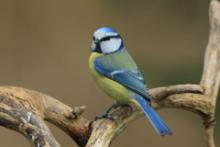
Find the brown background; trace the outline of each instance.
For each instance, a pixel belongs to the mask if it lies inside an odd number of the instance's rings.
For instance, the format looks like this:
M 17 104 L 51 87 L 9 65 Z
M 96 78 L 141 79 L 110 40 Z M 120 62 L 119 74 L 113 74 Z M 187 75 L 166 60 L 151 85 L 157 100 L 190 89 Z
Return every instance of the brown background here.
M 143 72 L 148 83 L 149 87 L 183 83 L 198 83 L 201 75 L 203 58 L 203 53 L 207 42 L 208 32 L 208 0 L 139 0 L 135 1 L 129 0 L 80 0 L 82 1 L 70 0 L 2 0 L 0 4 L 0 85 L 9 85 L 20 86 L 40 91 L 48 94 L 71 106 L 81 105 L 85 105 L 89 108 L 85 115 L 86 117 L 91 118 L 105 110 L 111 104 L 111 100 L 104 94 L 97 87 L 88 71 L 87 62 L 90 52 L 91 35 L 96 28 L 102 26 L 111 26 L 117 29 L 122 34 L 126 46 Z M 143 118 L 131 124 L 113 143 L 112 147 L 135 147 L 149 146 L 156 147 L 205 147 L 204 132 L 200 118 L 196 115 L 182 110 L 166 109 L 159 112 L 173 130 L 174 134 L 172 137 L 161 137 L 156 134 L 145 118 Z M 1 127 L 0 130 L 0 139 L 2 147 L 29 147 L 28 142 L 19 134 Z M 77 145 L 66 135 L 58 129 L 50 125 L 56 137 L 63 147 L 73 147 Z

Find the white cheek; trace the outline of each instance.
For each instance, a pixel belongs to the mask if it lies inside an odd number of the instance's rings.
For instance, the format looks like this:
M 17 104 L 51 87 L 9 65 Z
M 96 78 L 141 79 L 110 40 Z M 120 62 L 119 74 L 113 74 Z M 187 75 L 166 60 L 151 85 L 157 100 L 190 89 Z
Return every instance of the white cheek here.
M 104 41 L 100 43 L 100 46 L 103 53 L 111 53 L 116 51 L 119 50 L 122 42 L 123 41 L 119 38 L 113 38 L 107 41 Z

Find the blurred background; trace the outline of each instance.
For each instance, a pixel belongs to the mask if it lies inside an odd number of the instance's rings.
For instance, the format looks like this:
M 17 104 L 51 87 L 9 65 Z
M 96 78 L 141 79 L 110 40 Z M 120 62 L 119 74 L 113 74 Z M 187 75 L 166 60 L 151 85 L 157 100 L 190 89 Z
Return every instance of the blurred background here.
M 138 0 L 134 1 L 130 0 L 82 0 L 78 1 L 74 0 L 65 0 L 61 1 L 57 0 L 9 0 L 0 2 L 0 85 L 7 85 L 20 86 L 46 93 L 73 107 L 80 105 L 86 105 L 88 109 L 84 115 L 90 119 L 104 111 L 110 106 L 112 101 L 97 87 L 90 74 L 87 65 L 90 49 L 92 34 L 98 27 L 105 26 L 111 26 L 117 29 L 122 35 L 127 48 L 140 67 L 150 88 L 158 86 L 186 83 L 199 83 L 201 76 L 204 51 L 208 37 L 208 14 L 209 0 Z M 129 125 L 129 126 L 112 144 L 113 147 L 140 147 L 144 146 L 159 147 L 206 147 L 205 137 L 202 122 L 198 116 L 192 113 L 186 111 L 173 109 L 164 109 L 159 112 L 173 130 L 174 135 L 170 137 L 161 137 L 156 134 L 150 125 L 146 118 L 142 118 Z M 0 129 L 0 136 L 1 146 L 6 147 L 29 147 L 29 143 L 19 134 L 2 127 Z M 61 131 L 52 125 L 50 126 L 57 139 L 63 147 L 76 147 L 76 144 L 66 135 Z M 220 125 L 216 126 L 216 138 L 220 135 Z M 218 147 L 220 144 L 220 140 L 216 140 L 218 143 Z

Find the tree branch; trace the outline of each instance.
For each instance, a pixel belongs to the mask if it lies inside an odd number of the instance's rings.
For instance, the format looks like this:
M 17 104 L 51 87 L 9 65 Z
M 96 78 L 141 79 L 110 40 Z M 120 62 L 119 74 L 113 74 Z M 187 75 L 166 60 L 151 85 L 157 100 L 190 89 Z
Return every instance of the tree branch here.
M 203 71 L 201 82 L 200 84 L 204 87 L 206 96 L 207 95 L 210 95 L 211 100 L 212 98 L 213 103 L 215 103 L 217 96 L 219 87 L 220 77 L 220 52 L 219 54 L 220 50 L 220 2 L 216 0 L 212 0 L 210 4 L 209 12 L 210 28 L 209 40 L 207 46 L 205 54 L 204 66 Z
M 17 131 L 26 137 L 32 145 L 32 146 L 41 147 L 60 147 L 60 145 L 58 144 L 48 128 L 41 117 L 40 118 L 41 115 L 35 109 L 32 104 L 30 105 L 29 101 L 20 97 L 14 95 L 14 93 L 9 93 L 0 91 L 0 125 L 14 130 Z
M 40 126 L 47 126 L 43 123 L 42 119 L 46 120 L 54 124 L 60 128 L 72 137 L 76 142 L 80 146 L 85 146 L 90 136 L 92 129 L 94 133 L 95 128 L 94 125 L 100 126 L 98 125 L 103 122 L 103 125 L 107 125 L 107 129 L 109 126 L 113 132 L 115 130 L 110 126 L 113 125 L 113 127 L 115 123 L 106 119 L 94 121 L 88 120 L 81 116 L 85 109 L 84 106 L 72 108 L 49 96 L 36 91 L 30 90 L 24 88 L 16 87 L 9 87 L 5 86 L 0 88 L 0 97 L 3 99 L 7 99 L 11 101 L 11 103 L 17 103 L 12 105 L 5 105 L 5 100 L 0 102 L 0 106 L 4 109 L 0 109 L 0 120 L 7 118 L 4 112 L 10 113 L 11 115 L 19 113 L 17 111 L 21 109 L 25 109 L 25 114 L 33 113 L 31 114 L 32 119 L 34 115 L 38 116 L 38 122 Z M 203 89 L 198 85 L 193 85 L 187 84 L 185 85 L 180 85 L 165 87 L 155 88 L 150 90 L 150 93 L 154 96 L 159 100 L 165 102 L 163 99 L 166 96 L 177 94 L 177 95 L 186 92 L 198 93 L 202 93 Z M 116 122 L 123 125 L 137 118 L 141 114 L 139 110 L 135 113 L 133 113 L 125 108 L 119 108 L 114 109 L 110 114 L 119 121 Z M 23 125 L 23 121 L 20 121 L 21 116 L 15 116 L 14 119 L 0 124 L 6 127 L 17 131 L 28 137 L 27 135 L 23 133 L 23 128 L 17 127 Z M 175 97 L 171 97 L 169 101 L 168 97 L 166 102 L 162 105 L 176 105 L 181 104 L 181 99 L 179 103 Z M 54 138 L 48 129 L 44 132 L 49 132 L 48 138 L 56 142 Z M 50 144 L 51 147 L 56 147 L 58 143 Z M 38 124 L 33 124 L 33 127 L 37 127 Z M 15 122 L 19 121 L 18 124 L 16 126 L 14 122 Z M 44 139 L 47 139 L 45 135 L 43 135 Z M 111 135 L 114 137 L 115 133 Z M 17 109 L 15 110 L 12 111 L 11 109 Z M 156 104 L 155 107 L 159 107 Z M 122 127 L 120 126 L 114 126 L 116 127 Z M 123 123 L 119 122 L 122 121 Z M 29 141 L 33 142 L 32 140 Z M 173 102 L 173 104 L 170 103 Z M 37 146 L 37 144 L 34 145 Z
M 108 147 L 117 135 L 124 130 L 129 123 L 135 120 L 139 117 L 143 116 L 142 112 L 136 107 L 134 105 L 132 110 L 127 107 L 123 107 L 119 106 L 111 110 L 109 113 L 114 119 L 113 120 L 105 119 L 100 119 L 88 120 L 83 117 L 82 114 L 85 110 L 85 106 L 83 106 L 72 108 L 49 96 L 36 91 L 30 90 L 24 88 L 3 86 L 0 89 L 0 125 L 16 131 L 24 135 L 28 139 L 32 146 L 39 147 L 58 147 L 60 146 L 51 133 L 44 121 L 45 120 L 54 124 L 60 128 L 73 138 L 80 147 Z M 214 134 L 214 130 L 215 120 L 214 116 L 217 96 L 220 82 L 220 2 L 216 0 L 212 0 L 210 4 L 210 32 L 209 39 L 205 54 L 203 73 L 201 80 L 200 85 L 191 84 L 175 85 L 150 89 L 149 92 L 159 103 L 152 103 L 152 107 L 156 109 L 167 108 L 177 108 L 193 112 L 199 115 L 204 121 L 204 127 L 206 131 L 207 141 L 208 147 L 215 147 Z
M 211 115 L 205 119 L 204 123 L 206 130 L 207 141 L 208 147 L 215 147 L 214 134 L 214 127 L 215 123 L 214 119 L 216 100 L 217 102 L 217 97 L 219 89 L 220 79 L 220 2 L 216 0 L 212 0 L 210 4 L 209 12 L 210 26 L 210 30 L 209 39 L 205 54 L 204 66 L 203 73 L 200 85 L 203 86 L 205 90 L 205 96 L 206 94 L 214 106 L 215 107 L 211 110 L 213 111 Z

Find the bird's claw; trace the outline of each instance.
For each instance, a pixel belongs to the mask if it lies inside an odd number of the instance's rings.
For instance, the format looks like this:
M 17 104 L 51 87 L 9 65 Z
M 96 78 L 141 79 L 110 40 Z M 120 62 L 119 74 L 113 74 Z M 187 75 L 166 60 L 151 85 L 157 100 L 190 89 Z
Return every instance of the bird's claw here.
M 124 107 L 128 108 L 131 112 L 133 112 L 135 111 L 135 108 L 128 104 L 122 104 L 119 106 Z
M 108 119 L 112 121 L 114 121 L 115 120 L 113 116 L 108 113 L 104 113 L 95 117 L 95 120 L 102 119 Z
M 131 105 L 127 104 L 120 104 L 114 103 L 108 110 L 100 115 L 96 116 L 95 119 L 95 120 L 102 119 L 108 119 L 112 121 L 116 120 L 115 119 L 111 114 L 108 113 L 113 109 L 114 109 L 118 107 L 123 107 L 121 108 L 126 107 L 127 108 L 132 112 L 136 111 L 135 110 Z

